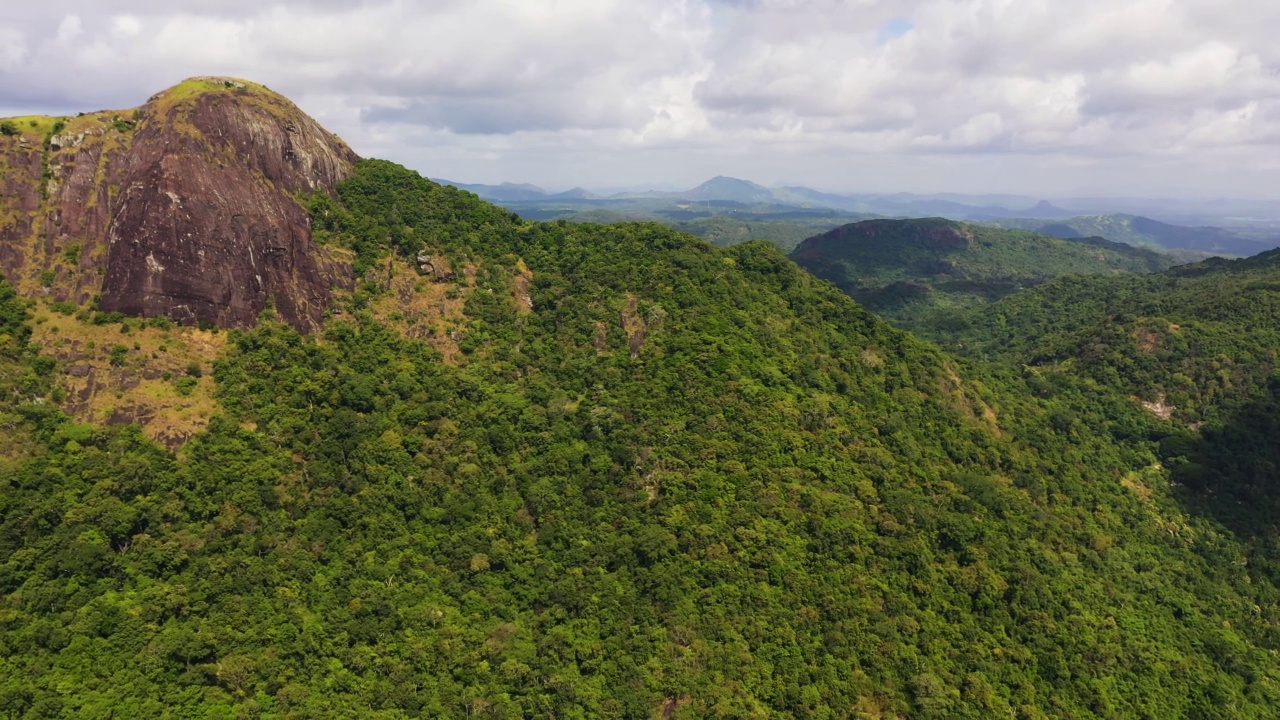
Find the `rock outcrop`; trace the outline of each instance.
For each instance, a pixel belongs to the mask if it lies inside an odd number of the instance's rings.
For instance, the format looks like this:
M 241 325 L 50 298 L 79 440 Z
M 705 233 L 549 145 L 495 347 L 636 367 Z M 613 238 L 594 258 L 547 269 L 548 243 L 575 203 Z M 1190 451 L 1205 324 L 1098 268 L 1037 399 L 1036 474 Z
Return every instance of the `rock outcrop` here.
M 192 79 L 154 96 L 138 110 L 100 112 L 67 119 L 17 118 L 10 121 L 17 133 L 0 137 L 0 271 L 26 293 L 83 303 L 98 295 L 100 309 L 147 317 L 164 316 L 186 325 L 209 323 L 225 327 L 249 326 L 270 302 L 283 320 L 304 331 L 318 327 L 333 288 L 351 284 L 350 265 L 312 243 L 309 218 L 298 197 L 311 192 L 332 193 L 358 158 L 346 145 L 280 95 L 245 81 L 210 77 Z

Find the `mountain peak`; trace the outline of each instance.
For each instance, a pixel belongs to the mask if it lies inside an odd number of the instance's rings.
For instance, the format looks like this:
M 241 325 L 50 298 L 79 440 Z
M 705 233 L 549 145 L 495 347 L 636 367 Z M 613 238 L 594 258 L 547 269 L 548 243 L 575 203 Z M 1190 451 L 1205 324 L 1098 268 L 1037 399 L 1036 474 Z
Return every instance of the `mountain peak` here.
M 341 263 L 329 263 L 312 243 L 309 216 L 296 197 L 316 192 L 332 193 L 358 158 L 347 145 L 281 95 L 246 80 L 201 75 L 155 94 L 137 110 L 105 111 L 26 125 L 48 140 L 48 153 L 24 134 L 0 137 L 0 153 L 9 169 L 0 182 L 0 214 L 18 218 L 0 230 L 0 241 L 13 251 L 0 254 L 0 271 L 31 294 L 42 287 L 55 298 L 82 303 L 99 294 L 101 310 L 145 317 L 167 317 L 183 324 L 250 325 L 270 302 L 289 323 L 302 330 L 318 327 L 333 284 L 345 284 Z M 71 267 L 59 260 L 73 248 L 77 259 Z M 46 281 L 50 268 L 58 268 L 52 283 Z M 42 165 L 53 176 L 42 177 Z
M 768 190 L 763 186 L 747 180 L 722 175 L 718 175 L 702 183 L 699 187 L 714 187 L 718 186 L 731 187 L 748 187 L 761 190 Z
M 219 76 L 196 76 L 186 79 L 175 85 L 159 92 L 152 96 L 148 102 L 155 102 L 166 99 L 177 100 L 209 93 L 227 93 L 231 92 L 268 94 L 283 98 L 264 86 L 254 82 L 238 78 Z
M 774 193 L 767 188 L 749 181 L 725 176 L 716 176 L 689 191 L 680 194 L 681 198 L 698 201 L 725 200 L 750 203 L 770 202 L 774 200 Z

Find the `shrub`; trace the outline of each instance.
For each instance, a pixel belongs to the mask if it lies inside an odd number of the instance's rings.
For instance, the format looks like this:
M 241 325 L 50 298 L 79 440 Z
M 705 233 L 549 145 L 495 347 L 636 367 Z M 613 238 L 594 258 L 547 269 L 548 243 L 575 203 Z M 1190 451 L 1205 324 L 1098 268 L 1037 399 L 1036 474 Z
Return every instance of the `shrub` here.
M 56 367 L 56 359 L 46 356 L 38 356 L 31 361 L 31 368 L 36 375 L 43 377 L 50 375 Z
M 107 313 L 99 311 L 94 313 L 92 319 L 92 324 L 97 325 L 102 325 L 123 322 L 124 318 L 123 313 L 116 311 Z
M 174 381 L 174 386 L 180 395 L 185 396 L 190 396 L 198 385 L 198 381 L 192 377 L 182 377 Z

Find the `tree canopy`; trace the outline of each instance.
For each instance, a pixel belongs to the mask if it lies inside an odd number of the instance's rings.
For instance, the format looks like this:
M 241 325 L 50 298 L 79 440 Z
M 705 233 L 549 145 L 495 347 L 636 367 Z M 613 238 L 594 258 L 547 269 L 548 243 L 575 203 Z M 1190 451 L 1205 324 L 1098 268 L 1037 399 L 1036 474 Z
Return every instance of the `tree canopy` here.
M 1274 576 L 1243 539 L 1215 516 L 1190 512 L 1163 483 L 1159 421 L 1140 408 L 1045 398 L 1026 377 L 954 357 L 881 320 L 762 241 L 720 249 L 656 224 L 587 225 L 532 223 L 386 162 L 365 161 L 334 199 L 311 200 L 320 239 L 355 250 L 365 280 L 318 337 L 303 336 L 266 316 L 253 330 L 237 331 L 214 371 L 221 414 L 175 455 L 144 439 L 136 429 L 78 425 L 56 409 L 56 363 L 26 346 L 24 302 L 0 288 L 0 349 L 5 350 L 0 422 L 27 439 L 0 462 L 0 712 L 12 717 L 687 717 L 826 718 L 1271 717 L 1280 697 Z M 388 256 L 444 255 L 458 272 L 442 281 L 465 303 L 456 359 L 396 330 L 369 310 Z

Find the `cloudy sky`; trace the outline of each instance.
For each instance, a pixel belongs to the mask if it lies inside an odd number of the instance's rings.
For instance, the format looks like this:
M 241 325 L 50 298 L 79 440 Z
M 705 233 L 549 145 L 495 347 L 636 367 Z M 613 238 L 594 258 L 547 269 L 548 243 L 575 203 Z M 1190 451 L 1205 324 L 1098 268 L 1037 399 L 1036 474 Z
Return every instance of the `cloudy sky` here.
M 0 115 L 131 107 L 188 75 L 217 74 L 250 78 L 284 93 L 367 156 L 390 158 L 430 175 L 465 182 L 530 181 L 548 188 L 660 185 L 687 187 L 716 174 L 845 191 L 934 191 L 1192 197 L 1280 197 L 1280 4 L 1274 0 L 379 0 L 206 0 L 44 0 L 9 4 L 0 16 Z

